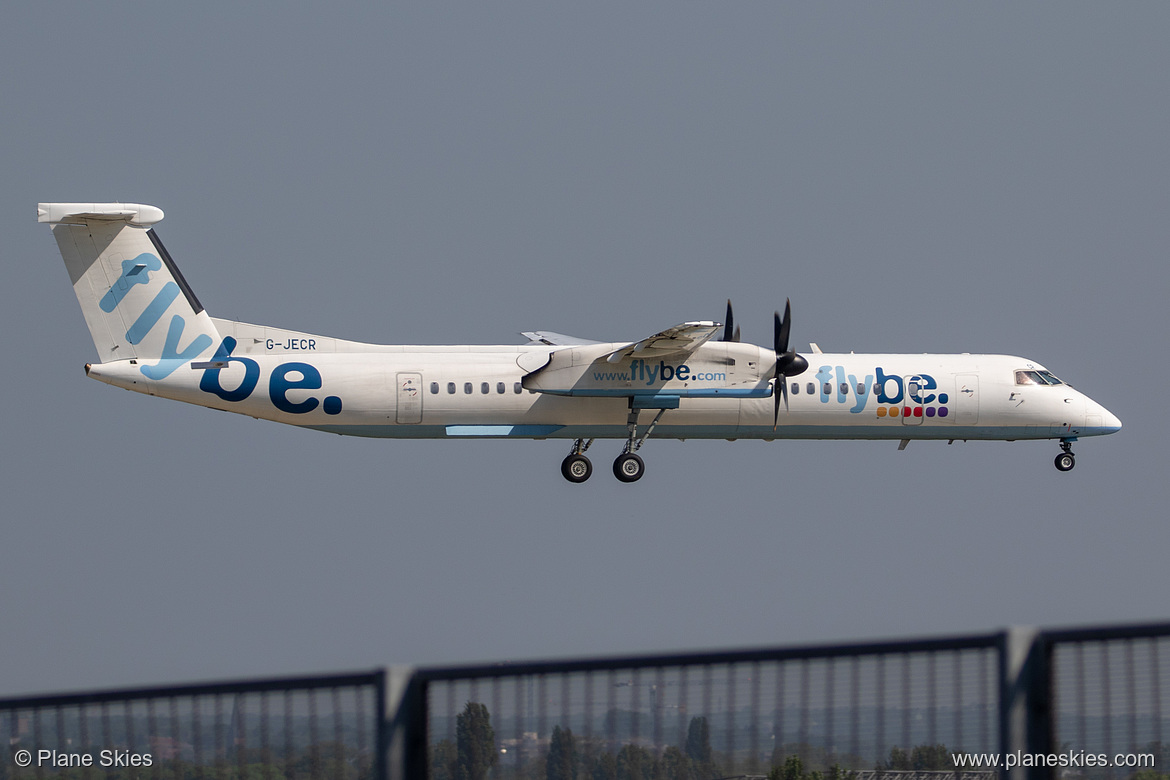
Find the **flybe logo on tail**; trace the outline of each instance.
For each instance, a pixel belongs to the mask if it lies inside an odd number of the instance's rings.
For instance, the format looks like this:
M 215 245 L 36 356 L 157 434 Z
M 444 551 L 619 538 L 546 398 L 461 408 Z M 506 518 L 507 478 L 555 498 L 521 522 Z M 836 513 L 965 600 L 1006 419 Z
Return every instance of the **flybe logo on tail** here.
M 162 268 L 162 261 L 157 257 L 148 253 L 144 253 L 131 260 L 124 260 L 122 264 L 122 273 L 102 299 L 100 303 L 101 310 L 111 314 L 132 287 L 139 284 L 146 285 L 149 281 L 149 272 L 158 271 Z
M 170 320 L 160 359 L 155 365 L 141 365 L 141 373 L 151 380 L 163 380 L 182 365 L 198 356 L 212 345 L 212 338 L 206 334 L 200 334 L 181 350 L 180 343 L 186 324 L 182 316 L 175 314 Z M 121 305 L 129 292 L 137 285 L 149 285 L 151 272 L 162 270 L 163 264 L 159 257 L 149 253 L 143 253 L 133 259 L 122 261 L 122 273 L 100 300 L 98 305 L 105 313 L 112 313 Z M 126 332 L 125 337 L 128 343 L 138 345 L 154 329 L 170 306 L 180 294 L 180 289 L 174 281 L 167 281 L 160 289 Z

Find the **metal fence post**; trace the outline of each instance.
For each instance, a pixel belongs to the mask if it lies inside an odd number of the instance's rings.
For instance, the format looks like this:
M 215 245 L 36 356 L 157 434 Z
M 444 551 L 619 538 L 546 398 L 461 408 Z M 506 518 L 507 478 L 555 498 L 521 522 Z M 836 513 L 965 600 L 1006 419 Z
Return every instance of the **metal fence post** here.
M 1019 765 L 1026 754 L 1046 754 L 1051 751 L 1050 694 L 1050 646 L 1039 630 L 1031 627 L 1013 627 L 1003 632 L 1000 656 L 1001 688 L 1000 707 L 1000 740 L 1003 759 L 1000 776 L 1004 780 L 1046 780 L 1054 775 L 1048 767 L 1023 767 Z M 1017 764 L 1009 770 L 1006 763 L 1011 760 Z
M 381 764 L 376 780 L 403 780 L 426 777 L 426 740 L 427 718 L 425 687 L 418 679 L 413 666 L 395 666 L 386 671 L 385 705 L 381 713 L 380 729 L 381 743 L 379 751 Z

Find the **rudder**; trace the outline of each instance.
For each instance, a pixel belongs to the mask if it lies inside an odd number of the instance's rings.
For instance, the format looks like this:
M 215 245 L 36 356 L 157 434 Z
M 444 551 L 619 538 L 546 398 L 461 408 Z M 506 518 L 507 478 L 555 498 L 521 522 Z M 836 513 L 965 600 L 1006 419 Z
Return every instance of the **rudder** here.
M 38 203 L 38 222 L 50 223 L 101 362 L 135 359 L 141 362 L 141 373 L 149 379 L 162 380 L 182 365 L 212 352 L 219 341 L 217 330 L 151 226 L 162 220 L 163 212 L 155 207 L 140 204 Z

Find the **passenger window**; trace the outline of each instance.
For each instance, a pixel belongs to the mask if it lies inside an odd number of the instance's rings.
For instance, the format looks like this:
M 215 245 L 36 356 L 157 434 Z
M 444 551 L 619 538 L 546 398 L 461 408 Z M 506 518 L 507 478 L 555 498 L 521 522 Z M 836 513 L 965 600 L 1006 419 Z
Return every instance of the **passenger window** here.
M 523 388 L 521 382 L 515 382 L 513 386 L 513 390 L 515 394 L 521 394 Z
M 497 382 L 497 394 L 505 394 L 505 382 Z
M 488 382 L 481 382 L 481 394 L 488 394 L 490 391 L 490 386 Z
M 433 394 L 439 394 L 439 382 L 431 382 L 430 387 L 430 392 Z
M 832 391 L 831 384 L 826 382 L 823 386 L 822 390 L 824 395 L 830 395 Z
M 843 396 L 848 394 L 848 383 L 840 383 L 840 392 Z
M 857 384 L 857 392 L 858 396 L 866 394 L 866 388 L 864 384 Z
M 791 384 L 791 391 L 793 395 L 799 394 L 799 385 L 796 381 Z
M 815 394 L 815 384 L 809 381 L 806 386 L 806 391 L 809 395 Z
M 447 386 L 447 390 L 448 394 L 456 394 L 456 384 L 453 382 L 448 382 Z
M 464 382 L 464 394 L 471 394 L 473 391 L 473 386 L 471 382 Z

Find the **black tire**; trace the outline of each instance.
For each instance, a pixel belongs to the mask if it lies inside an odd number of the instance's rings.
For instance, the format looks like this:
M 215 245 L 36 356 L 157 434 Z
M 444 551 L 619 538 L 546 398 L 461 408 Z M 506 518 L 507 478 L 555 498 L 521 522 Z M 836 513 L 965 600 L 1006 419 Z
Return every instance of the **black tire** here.
M 644 461 L 637 455 L 633 453 L 623 453 L 614 462 L 613 468 L 614 474 L 621 482 L 631 483 L 637 481 L 643 476 L 645 469 Z
M 1075 465 L 1075 459 L 1072 453 L 1068 453 L 1062 452 L 1056 456 L 1054 463 L 1057 470 L 1064 472 L 1071 471 Z
M 590 478 L 592 471 L 592 466 L 590 460 L 582 454 L 571 454 L 562 461 L 561 468 L 561 472 L 565 479 L 573 483 L 582 483 Z

